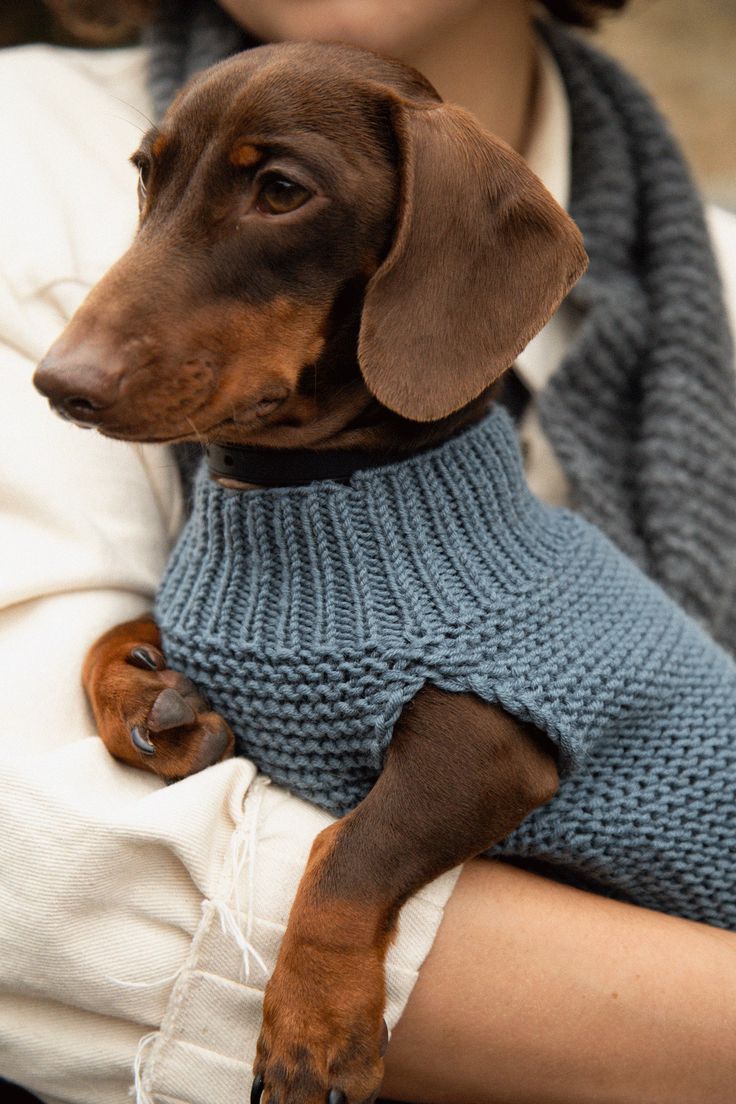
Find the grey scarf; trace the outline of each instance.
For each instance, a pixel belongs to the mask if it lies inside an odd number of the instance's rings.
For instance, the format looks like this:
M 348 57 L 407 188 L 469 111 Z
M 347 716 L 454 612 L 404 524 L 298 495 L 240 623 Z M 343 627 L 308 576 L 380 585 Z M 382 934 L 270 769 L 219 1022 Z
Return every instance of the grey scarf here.
M 541 421 L 569 479 L 574 507 L 602 529 L 723 644 L 736 651 L 736 375 L 721 288 L 698 194 L 673 138 L 650 98 L 625 71 L 582 39 L 551 23 L 539 28 L 554 54 L 568 91 L 573 118 L 571 213 L 583 232 L 591 268 L 571 294 L 571 302 L 585 315 L 573 346 L 539 401 Z M 254 43 L 211 0 L 165 1 L 148 35 L 152 51 L 151 84 L 156 110 L 161 114 L 179 87 L 192 73 Z

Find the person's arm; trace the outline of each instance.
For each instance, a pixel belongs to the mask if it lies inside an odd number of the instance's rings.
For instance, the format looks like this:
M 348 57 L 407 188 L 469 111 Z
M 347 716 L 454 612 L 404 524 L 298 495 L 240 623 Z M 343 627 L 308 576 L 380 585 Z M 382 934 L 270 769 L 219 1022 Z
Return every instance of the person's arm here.
M 467 865 L 447 906 L 443 922 L 388 1049 L 383 1095 L 394 1100 L 426 1104 L 728 1104 L 736 1099 L 736 934 L 612 901 L 561 885 L 503 863 L 477 860 Z

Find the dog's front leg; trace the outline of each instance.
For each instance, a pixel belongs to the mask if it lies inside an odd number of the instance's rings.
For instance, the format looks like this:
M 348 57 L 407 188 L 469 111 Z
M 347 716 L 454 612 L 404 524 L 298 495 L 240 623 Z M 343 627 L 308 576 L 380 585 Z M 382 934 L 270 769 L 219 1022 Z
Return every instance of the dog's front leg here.
M 285 1104 L 361 1104 L 375 1099 L 381 1085 L 385 1044 L 384 1005 L 384 962 L 402 904 L 426 883 L 506 837 L 531 811 L 555 795 L 558 777 L 552 746 L 538 731 L 471 695 L 447 694 L 426 686 L 404 711 L 396 727 L 383 772 L 370 794 L 352 813 L 323 831 L 314 843 L 306 871 L 298 889 L 274 973 L 265 993 L 263 1026 L 258 1044 L 252 1100 Z
M 233 735 L 223 718 L 213 711 L 192 682 L 180 672 L 169 669 L 162 650 L 159 629 L 152 618 L 142 618 L 116 626 L 98 639 L 87 654 L 83 669 L 82 681 L 96 720 L 98 732 L 111 754 L 129 764 L 152 772 L 169 781 L 184 778 L 232 754 L 234 745 Z

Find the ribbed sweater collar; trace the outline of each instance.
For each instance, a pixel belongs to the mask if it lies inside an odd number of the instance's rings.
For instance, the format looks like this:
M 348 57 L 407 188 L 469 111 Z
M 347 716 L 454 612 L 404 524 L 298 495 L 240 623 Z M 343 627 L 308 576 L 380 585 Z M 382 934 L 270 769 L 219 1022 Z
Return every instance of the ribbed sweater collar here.
M 189 618 L 198 631 L 236 654 L 242 645 L 267 653 L 353 650 L 394 637 L 398 643 L 438 634 L 443 637 L 485 610 L 502 608 L 509 596 L 540 585 L 553 576 L 568 544 L 564 516 L 542 505 L 527 489 L 513 424 L 503 410 L 496 408 L 480 423 L 437 448 L 401 462 L 356 473 L 348 485 L 320 481 L 304 487 L 242 491 L 221 489 L 201 468 L 196 481 L 192 512 L 167 574 L 160 601 L 177 608 L 176 622 L 184 633 Z

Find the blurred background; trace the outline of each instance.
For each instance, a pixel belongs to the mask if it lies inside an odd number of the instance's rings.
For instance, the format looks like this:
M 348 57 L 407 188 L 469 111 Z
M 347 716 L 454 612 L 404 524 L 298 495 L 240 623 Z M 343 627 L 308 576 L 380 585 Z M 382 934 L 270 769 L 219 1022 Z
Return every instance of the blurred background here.
M 682 142 L 701 185 L 709 199 L 736 210 L 736 0 L 632 0 L 624 16 L 607 18 L 597 36 L 606 49 L 625 63 L 655 95 Z M 36 41 L 50 41 L 77 46 L 57 27 L 41 0 L 0 0 L 0 47 Z
M 715 202 L 736 210 L 736 0 L 632 0 L 624 17 L 607 19 L 597 36 L 608 51 L 623 61 L 653 93 L 678 134 L 704 191 Z

